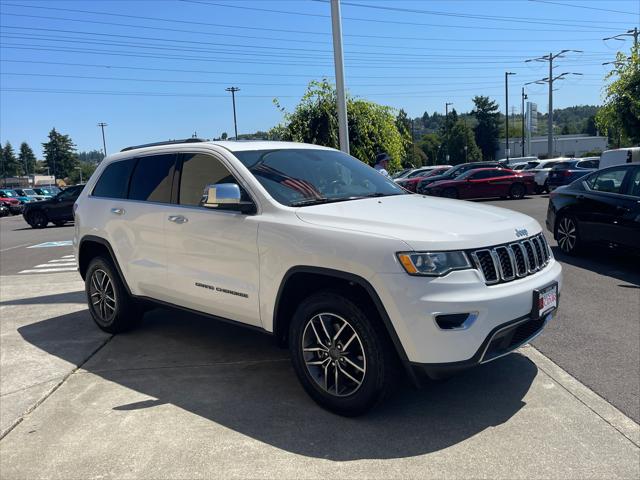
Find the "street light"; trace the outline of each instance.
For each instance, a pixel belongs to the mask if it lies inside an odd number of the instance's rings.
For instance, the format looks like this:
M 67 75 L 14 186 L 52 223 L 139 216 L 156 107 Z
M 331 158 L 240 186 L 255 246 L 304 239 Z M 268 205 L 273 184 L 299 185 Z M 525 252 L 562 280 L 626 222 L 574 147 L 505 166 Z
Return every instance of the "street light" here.
M 83 184 L 82 169 L 82 168 L 78 166 L 79 167 L 75 167 L 76 170 L 79 170 L 80 174 L 80 184 Z
M 505 72 L 505 101 L 506 107 L 505 124 L 505 128 L 506 142 L 505 151 L 506 159 L 508 160 L 510 155 L 509 140 L 509 127 L 508 92 L 508 76 L 517 74 L 513 72 Z

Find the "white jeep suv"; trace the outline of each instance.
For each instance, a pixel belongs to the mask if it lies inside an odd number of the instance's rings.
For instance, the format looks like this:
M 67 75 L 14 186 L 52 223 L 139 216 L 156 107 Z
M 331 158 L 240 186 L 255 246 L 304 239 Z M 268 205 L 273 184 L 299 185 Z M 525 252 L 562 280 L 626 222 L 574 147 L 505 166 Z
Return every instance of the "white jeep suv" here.
M 149 303 L 184 309 L 258 328 L 288 346 L 295 371 L 307 393 L 322 406 L 345 416 L 363 413 L 390 391 L 399 369 L 417 383 L 423 374 L 438 377 L 501 357 L 538 335 L 556 310 L 562 269 L 553 257 L 537 222 L 524 214 L 480 204 L 411 194 L 353 157 L 333 149 L 304 144 L 277 142 L 210 142 L 192 139 L 128 148 L 102 161 L 75 204 L 75 247 L 80 273 L 85 281 L 90 314 L 101 329 L 115 334 L 131 326 Z

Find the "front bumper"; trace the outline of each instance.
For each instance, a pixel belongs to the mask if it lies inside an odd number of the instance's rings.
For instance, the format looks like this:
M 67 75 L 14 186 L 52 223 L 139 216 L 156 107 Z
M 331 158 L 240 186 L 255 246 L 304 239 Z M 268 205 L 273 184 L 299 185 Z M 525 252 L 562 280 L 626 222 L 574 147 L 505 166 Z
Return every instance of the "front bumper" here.
M 10 205 L 8 206 L 9 210 L 12 214 L 20 214 L 23 212 L 24 208 L 24 206 L 20 204 L 21 205 Z
M 409 276 L 405 273 L 397 274 L 378 274 L 372 278 L 373 287 L 379 294 L 400 343 L 409 362 L 426 368 L 448 366 L 466 368 L 490 359 L 483 347 L 488 345 L 499 330 L 532 318 L 534 298 L 533 292 L 554 282 L 558 282 L 558 292 L 562 291 L 561 265 L 553 258 L 544 269 L 529 276 L 505 283 L 487 286 L 477 270 L 467 270 L 455 271 L 443 277 L 434 278 Z M 461 329 L 441 329 L 435 321 L 438 315 L 449 315 L 474 312 L 475 321 Z M 506 353 L 518 347 L 513 345 Z

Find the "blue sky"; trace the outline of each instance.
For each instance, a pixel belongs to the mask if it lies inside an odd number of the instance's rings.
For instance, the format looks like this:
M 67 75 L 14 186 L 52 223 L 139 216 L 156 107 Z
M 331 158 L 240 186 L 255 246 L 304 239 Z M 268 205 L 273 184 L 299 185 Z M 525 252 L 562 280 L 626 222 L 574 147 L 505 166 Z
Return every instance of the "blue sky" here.
M 110 153 L 132 144 L 198 135 L 209 138 L 233 131 L 231 100 L 224 88 L 233 85 L 242 88 L 237 95 L 238 128 L 241 134 L 271 128 L 283 117 L 273 104 L 273 98 L 292 111 L 310 79 L 333 78 L 330 8 L 327 2 L 310 0 L 1 0 L 0 115 L 0 141 L 29 142 L 40 157 L 41 145 L 52 126 L 70 135 L 80 150 L 100 149 L 102 142 L 97 122 L 106 122 L 107 148 Z M 346 82 L 351 94 L 407 111 L 412 116 L 444 110 L 444 102 L 452 102 L 458 111 L 469 111 L 473 95 L 490 95 L 504 108 L 504 71 L 518 73 L 510 78 L 510 105 L 520 109 L 520 86 L 548 75 L 546 63 L 524 63 L 525 59 L 565 49 L 584 50 L 558 60 L 555 73 L 578 72 L 583 74 L 556 84 L 554 107 L 599 103 L 606 69 L 601 63 L 613 59 L 618 49 L 628 49 L 631 43 L 601 40 L 639 25 L 640 0 L 577 1 L 573 0 L 448 0 L 342 0 Z M 539 111 L 546 112 L 547 92 L 544 85 L 527 86 L 530 99 L 538 103 Z

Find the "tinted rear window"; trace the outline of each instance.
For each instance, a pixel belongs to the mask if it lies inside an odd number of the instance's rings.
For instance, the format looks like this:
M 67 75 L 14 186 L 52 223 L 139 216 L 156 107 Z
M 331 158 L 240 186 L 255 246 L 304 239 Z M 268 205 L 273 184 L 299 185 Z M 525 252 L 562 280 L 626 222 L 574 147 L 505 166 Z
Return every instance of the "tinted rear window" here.
M 134 163 L 134 159 L 129 159 L 115 162 L 107 166 L 97 182 L 93 192 L 94 196 L 113 198 L 126 198 L 129 181 L 129 177 Z
M 175 160 L 175 155 L 171 154 L 164 155 L 154 155 L 139 158 L 131 179 L 128 198 L 134 200 L 169 203 L 171 199 L 171 191 Z

